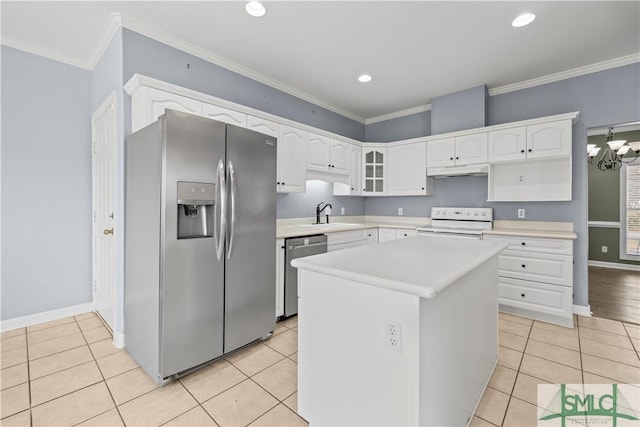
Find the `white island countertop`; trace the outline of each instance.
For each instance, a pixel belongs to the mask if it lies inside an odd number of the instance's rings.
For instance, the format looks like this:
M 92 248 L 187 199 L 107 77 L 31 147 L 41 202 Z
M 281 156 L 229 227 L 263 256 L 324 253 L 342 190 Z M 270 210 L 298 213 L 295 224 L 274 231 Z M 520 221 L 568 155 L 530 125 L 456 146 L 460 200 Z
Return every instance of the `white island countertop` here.
M 494 241 L 486 241 L 435 236 L 418 236 L 378 244 L 362 246 L 293 260 L 292 265 L 297 268 L 303 269 L 372 285 L 425 298 L 433 298 L 448 286 L 507 247 L 505 243 Z

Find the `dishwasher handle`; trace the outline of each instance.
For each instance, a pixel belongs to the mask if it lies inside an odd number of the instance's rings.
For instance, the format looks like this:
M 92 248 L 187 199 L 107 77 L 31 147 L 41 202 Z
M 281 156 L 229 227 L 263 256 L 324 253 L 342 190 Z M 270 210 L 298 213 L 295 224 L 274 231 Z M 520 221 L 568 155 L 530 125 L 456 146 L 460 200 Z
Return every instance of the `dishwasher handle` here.
M 320 246 L 327 246 L 327 242 L 317 242 L 319 243 L 315 243 L 303 245 L 291 245 L 289 246 L 289 250 L 295 250 L 304 248 L 308 248 Z

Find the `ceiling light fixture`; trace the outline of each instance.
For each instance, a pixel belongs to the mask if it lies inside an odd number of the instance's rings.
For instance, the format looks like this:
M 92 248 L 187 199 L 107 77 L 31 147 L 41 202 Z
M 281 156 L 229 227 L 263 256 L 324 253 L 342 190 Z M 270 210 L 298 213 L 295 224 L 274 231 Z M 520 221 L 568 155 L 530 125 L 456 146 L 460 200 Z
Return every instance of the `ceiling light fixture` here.
M 247 2 L 245 5 L 245 11 L 250 15 L 256 17 L 261 17 L 265 15 L 266 13 L 266 9 L 262 3 L 259 1 L 254 0 Z
M 597 161 L 596 158 L 602 149 L 595 144 L 587 144 L 588 162 L 597 166 L 600 171 L 616 171 L 620 169 L 623 163 L 629 163 L 633 162 L 638 158 L 640 151 L 640 141 L 629 142 L 628 145 L 626 140 L 613 140 L 614 134 L 613 127 L 610 127 L 606 136 L 606 145 L 602 155 Z M 631 155 L 626 154 L 631 153 Z
M 517 28 L 518 27 L 522 27 L 527 25 L 534 21 L 536 17 L 536 15 L 531 13 L 524 13 L 516 17 L 512 22 L 512 26 Z
M 372 79 L 371 75 L 367 74 L 363 74 L 358 77 L 358 81 L 362 83 L 367 83 L 371 81 Z

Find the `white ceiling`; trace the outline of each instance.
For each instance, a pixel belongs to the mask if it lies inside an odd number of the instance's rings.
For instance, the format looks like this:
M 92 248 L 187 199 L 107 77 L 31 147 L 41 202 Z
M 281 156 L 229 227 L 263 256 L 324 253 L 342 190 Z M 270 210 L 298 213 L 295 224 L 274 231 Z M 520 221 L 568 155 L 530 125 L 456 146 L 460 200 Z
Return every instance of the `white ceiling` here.
M 483 84 L 494 88 L 640 53 L 640 1 L 582 1 L 513 2 L 397 1 L 264 1 L 268 11 L 263 19 L 247 16 L 241 1 L 160 2 L 150 1 L 126 2 L 19 2 L 1 1 L 1 36 L 4 44 L 89 68 L 105 37 L 111 13 L 121 13 L 124 26 L 152 34 L 161 34 L 204 54 L 263 81 L 313 100 L 357 119 L 371 118 L 427 104 L 434 97 Z M 536 13 L 537 18 L 531 25 L 518 29 L 511 27 L 511 20 L 524 11 Z M 356 77 L 363 72 L 371 73 L 373 80 L 370 84 L 357 83 Z

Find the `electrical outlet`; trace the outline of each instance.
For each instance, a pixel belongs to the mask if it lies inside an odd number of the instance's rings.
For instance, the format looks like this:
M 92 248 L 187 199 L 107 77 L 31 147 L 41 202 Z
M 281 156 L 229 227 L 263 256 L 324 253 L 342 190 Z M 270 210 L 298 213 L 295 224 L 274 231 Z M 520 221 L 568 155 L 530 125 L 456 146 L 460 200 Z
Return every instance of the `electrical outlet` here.
M 403 208 L 398 208 L 398 215 L 401 216 L 403 215 Z
M 517 215 L 519 219 L 525 218 L 525 209 L 518 209 L 517 211 Z
M 341 207 L 341 215 L 345 215 L 345 207 Z
M 606 246 L 602 246 L 601 248 L 601 252 L 603 253 L 607 253 L 608 251 L 608 247 Z
M 401 326 L 399 323 L 388 320 L 385 320 L 385 345 L 387 349 L 397 352 L 402 353 L 402 335 Z

